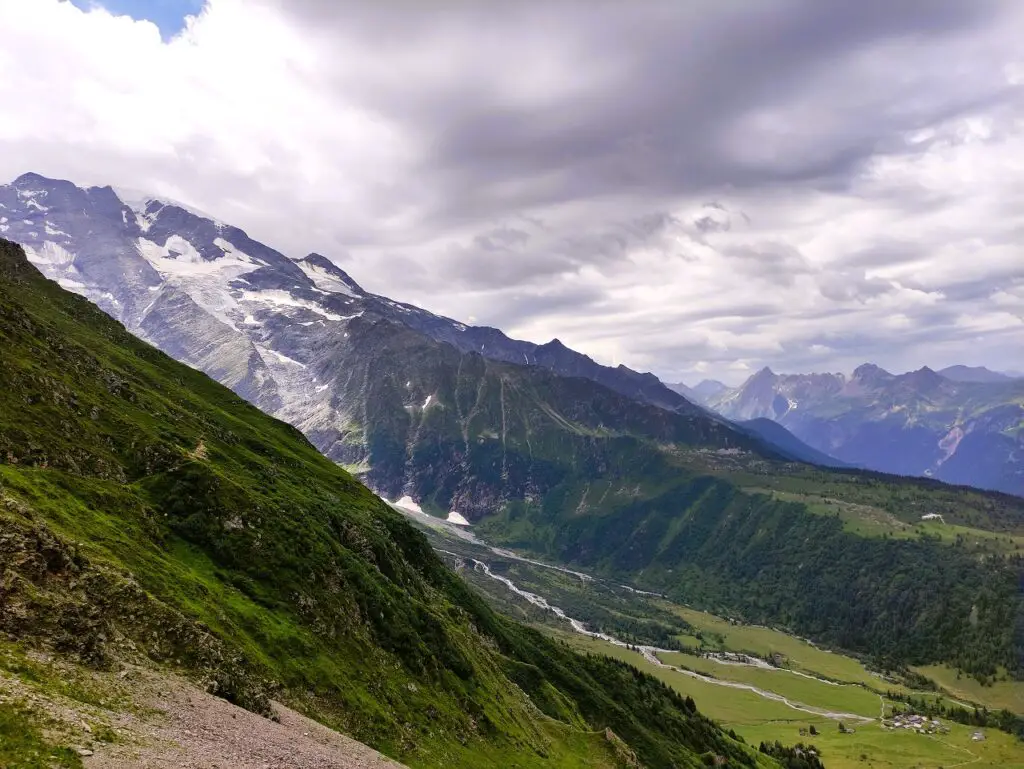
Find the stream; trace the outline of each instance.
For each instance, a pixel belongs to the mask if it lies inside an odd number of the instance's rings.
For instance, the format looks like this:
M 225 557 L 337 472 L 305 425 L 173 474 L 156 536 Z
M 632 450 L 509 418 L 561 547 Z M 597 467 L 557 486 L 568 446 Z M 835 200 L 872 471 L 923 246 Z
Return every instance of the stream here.
M 777 693 L 761 689 L 750 684 L 716 678 L 665 663 L 657 655 L 661 653 L 673 653 L 678 651 L 651 646 L 629 644 L 615 637 L 588 629 L 583 621 L 568 616 L 564 610 L 552 604 L 544 597 L 522 589 L 507 577 L 494 573 L 486 562 L 441 549 L 438 551 L 473 564 L 475 570 L 502 584 L 510 591 L 533 605 L 550 612 L 570 625 L 576 633 L 601 640 L 619 647 L 635 649 L 652 665 L 686 675 L 709 684 L 750 691 L 763 698 L 781 703 L 794 710 L 835 720 L 871 722 L 876 719 L 856 714 L 830 711 L 793 701 Z M 843 685 L 802 672 L 775 668 L 761 661 L 747 662 L 710 656 L 708 658 L 725 665 L 760 667 L 791 673 L 834 686 Z M 514 554 L 491 548 L 497 555 L 572 574 L 584 581 L 593 580 L 590 576 L 522 558 Z

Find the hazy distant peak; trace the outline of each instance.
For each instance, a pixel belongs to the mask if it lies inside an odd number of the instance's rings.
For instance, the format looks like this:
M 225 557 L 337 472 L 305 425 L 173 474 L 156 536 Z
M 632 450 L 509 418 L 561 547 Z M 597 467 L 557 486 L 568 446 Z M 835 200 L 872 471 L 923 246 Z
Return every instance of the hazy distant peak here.
M 953 365 L 942 369 L 938 373 L 947 379 L 958 382 L 983 383 L 996 383 L 1010 381 L 1013 377 L 1007 374 L 993 371 L 983 366 Z

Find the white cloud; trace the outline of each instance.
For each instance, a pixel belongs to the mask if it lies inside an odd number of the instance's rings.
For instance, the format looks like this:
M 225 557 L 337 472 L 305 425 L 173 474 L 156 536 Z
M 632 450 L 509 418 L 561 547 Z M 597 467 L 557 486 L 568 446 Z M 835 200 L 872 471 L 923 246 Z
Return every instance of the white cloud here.
M 1021 304 L 1024 299 L 1024 107 L 1019 6 L 916 33 L 913 20 L 870 10 L 827 28 L 837 41 L 833 51 L 809 20 L 828 26 L 825 6 L 781 2 L 765 33 L 707 9 L 684 18 L 688 36 L 721 44 L 677 51 L 672 6 L 654 3 L 628 14 L 610 5 L 591 15 L 559 4 L 524 4 L 492 14 L 448 9 L 433 22 L 409 6 L 388 13 L 345 2 L 332 7 L 267 0 L 212 0 L 178 37 L 163 42 L 155 25 L 53 0 L 0 0 L 5 45 L 0 50 L 0 179 L 31 170 L 84 183 L 123 185 L 180 199 L 295 255 L 314 250 L 336 257 L 367 288 L 538 341 L 556 337 L 601 360 L 654 370 L 671 381 L 717 376 L 733 381 L 767 362 L 778 370 L 848 370 L 868 358 L 895 370 L 959 362 L 997 366 L 1024 347 Z M 669 147 L 665 138 L 686 133 L 692 122 L 696 136 Z M 785 61 L 791 48 L 804 46 L 803 58 Z M 661 108 L 683 93 L 676 113 Z M 835 30 L 863 27 L 857 38 Z M 793 11 L 792 29 L 778 20 Z M 954 3 L 942 13 L 967 13 Z

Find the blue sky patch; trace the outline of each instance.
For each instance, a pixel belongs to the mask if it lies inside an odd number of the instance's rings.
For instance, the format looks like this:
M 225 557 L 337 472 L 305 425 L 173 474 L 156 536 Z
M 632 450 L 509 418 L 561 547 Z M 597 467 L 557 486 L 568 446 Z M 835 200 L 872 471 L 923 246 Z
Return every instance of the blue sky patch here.
M 157 25 L 164 40 L 170 39 L 185 27 L 185 17 L 198 14 L 206 0 L 71 0 L 72 4 L 84 10 L 88 10 L 97 6 L 101 6 L 112 13 L 120 15 L 127 15 L 138 20 L 149 20 Z

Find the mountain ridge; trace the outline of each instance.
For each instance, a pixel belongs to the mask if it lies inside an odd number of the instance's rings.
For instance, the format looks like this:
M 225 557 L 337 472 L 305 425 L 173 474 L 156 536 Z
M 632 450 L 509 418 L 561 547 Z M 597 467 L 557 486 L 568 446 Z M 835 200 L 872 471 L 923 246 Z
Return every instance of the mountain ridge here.
M 543 345 L 511 340 L 496 329 L 474 328 L 409 305 L 365 292 L 348 274 L 317 253 L 295 260 L 250 239 L 243 231 L 159 200 L 136 201 L 134 209 L 118 199 L 111 188 L 80 188 L 31 174 L 0 190 L 0 205 L 18 216 L 3 226 L 26 247 L 30 258 L 49 277 L 86 296 L 138 334 L 191 365 L 200 368 L 263 409 L 299 426 L 327 455 L 352 468 L 372 468 L 374 452 L 398 455 L 398 447 L 375 443 L 362 433 L 367 417 L 361 392 L 371 387 L 370 369 L 364 366 L 358 382 L 349 371 L 342 377 L 329 360 L 359 354 L 371 361 L 383 337 L 377 323 L 403 337 L 400 327 L 466 355 L 479 355 L 498 364 L 525 365 L 566 377 L 581 377 L 633 399 L 678 415 L 742 444 L 753 446 L 746 435 L 665 387 L 653 374 L 640 374 L 625 367 L 609 368 L 567 348 L 557 339 Z M 412 376 L 401 408 L 414 409 L 433 395 L 416 387 Z M 370 478 L 370 483 L 390 494 L 401 494 L 401 485 Z M 427 342 L 410 339 L 402 343 L 411 349 Z M 367 345 L 360 341 L 367 336 L 377 340 Z

